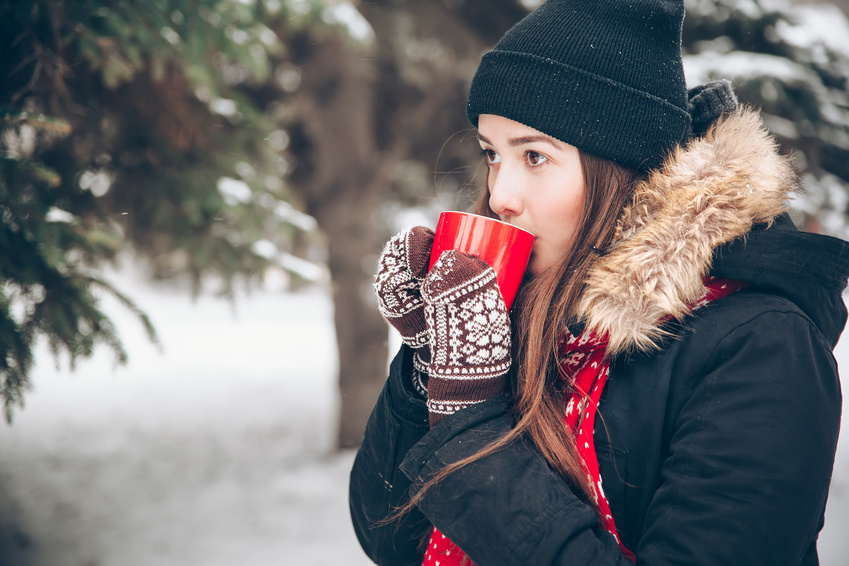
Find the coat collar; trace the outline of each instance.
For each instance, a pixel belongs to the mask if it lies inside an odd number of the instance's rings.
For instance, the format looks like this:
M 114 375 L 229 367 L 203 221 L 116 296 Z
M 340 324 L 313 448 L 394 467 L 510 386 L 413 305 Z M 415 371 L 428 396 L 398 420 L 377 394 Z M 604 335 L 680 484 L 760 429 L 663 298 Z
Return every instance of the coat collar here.
M 779 155 L 776 143 L 763 126 L 757 112 L 743 108 L 718 121 L 706 134 L 675 150 L 662 166 L 636 187 L 633 199 L 620 216 L 614 241 L 608 253 L 598 259 L 589 271 L 579 308 L 579 316 L 588 330 L 609 336 L 608 353 L 653 349 L 664 335 L 661 322 L 670 317 L 681 319 L 689 313 L 688 305 L 694 303 L 703 293 L 702 277 L 708 273 L 717 247 L 745 236 L 755 224 L 770 223 L 787 209 L 787 200 L 800 186 L 787 158 Z

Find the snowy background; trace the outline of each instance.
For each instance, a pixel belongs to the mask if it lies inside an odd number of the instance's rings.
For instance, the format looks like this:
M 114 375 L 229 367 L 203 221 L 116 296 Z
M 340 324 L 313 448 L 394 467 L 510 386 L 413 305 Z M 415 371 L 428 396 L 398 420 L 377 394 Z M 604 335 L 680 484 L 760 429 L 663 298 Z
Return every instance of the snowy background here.
M 133 316 L 107 300 L 104 304 L 116 321 L 131 357 L 129 366 L 116 368 L 106 352 L 71 371 L 55 368 L 45 347 L 38 350 L 39 365 L 33 376 L 35 388 L 26 398 L 26 409 L 17 411 L 12 426 L 0 424 L 0 566 L 166 566 L 367 565 L 348 520 L 346 489 L 353 452 L 334 453 L 336 356 L 329 294 L 315 289 L 299 293 L 260 291 L 238 298 L 235 306 L 206 296 L 190 302 L 184 290 L 139 284 L 126 272 L 117 276 L 118 287 L 130 294 L 152 317 L 163 343 L 162 352 L 148 342 Z M 822 566 L 845 566 L 849 542 L 849 444 L 845 423 L 820 550 Z M 849 366 L 849 344 L 840 345 L 837 356 L 843 367 Z

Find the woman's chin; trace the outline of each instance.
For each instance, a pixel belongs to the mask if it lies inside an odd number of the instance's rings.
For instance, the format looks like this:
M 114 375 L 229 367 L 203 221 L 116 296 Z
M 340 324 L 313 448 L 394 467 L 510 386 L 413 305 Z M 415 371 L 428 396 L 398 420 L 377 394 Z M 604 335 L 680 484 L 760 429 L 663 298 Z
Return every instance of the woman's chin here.
M 528 265 L 527 271 L 533 276 L 537 276 L 544 272 L 549 266 L 540 255 L 535 252 L 532 252 L 529 260 Z

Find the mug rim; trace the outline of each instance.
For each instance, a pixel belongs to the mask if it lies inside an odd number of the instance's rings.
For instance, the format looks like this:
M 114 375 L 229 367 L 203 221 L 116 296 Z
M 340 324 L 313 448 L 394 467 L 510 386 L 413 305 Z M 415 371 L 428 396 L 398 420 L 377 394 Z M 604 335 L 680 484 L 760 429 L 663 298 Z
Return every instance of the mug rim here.
M 441 215 L 455 215 L 480 219 L 497 223 L 510 227 L 525 233 L 535 238 L 535 235 L 529 231 L 513 224 L 500 220 L 500 219 L 464 211 L 444 211 L 439 214 Z

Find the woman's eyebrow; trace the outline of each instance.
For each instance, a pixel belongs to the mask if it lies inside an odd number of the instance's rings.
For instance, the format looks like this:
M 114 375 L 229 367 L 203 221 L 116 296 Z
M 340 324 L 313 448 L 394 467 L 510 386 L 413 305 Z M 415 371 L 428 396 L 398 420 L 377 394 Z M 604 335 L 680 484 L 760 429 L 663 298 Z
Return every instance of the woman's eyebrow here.
M 558 149 L 562 149 L 561 145 L 554 139 L 548 136 L 542 135 L 533 135 L 529 136 L 525 136 L 516 138 L 512 138 L 508 140 L 509 145 L 514 147 L 536 142 L 542 142 L 547 143 Z M 481 134 L 478 134 L 478 140 L 489 145 L 493 145 L 491 141 Z
M 542 142 L 550 144 L 557 149 L 562 149 L 559 143 L 551 137 L 543 135 L 533 135 L 531 136 L 526 136 L 510 139 L 508 143 L 512 146 L 518 146 L 536 142 Z

